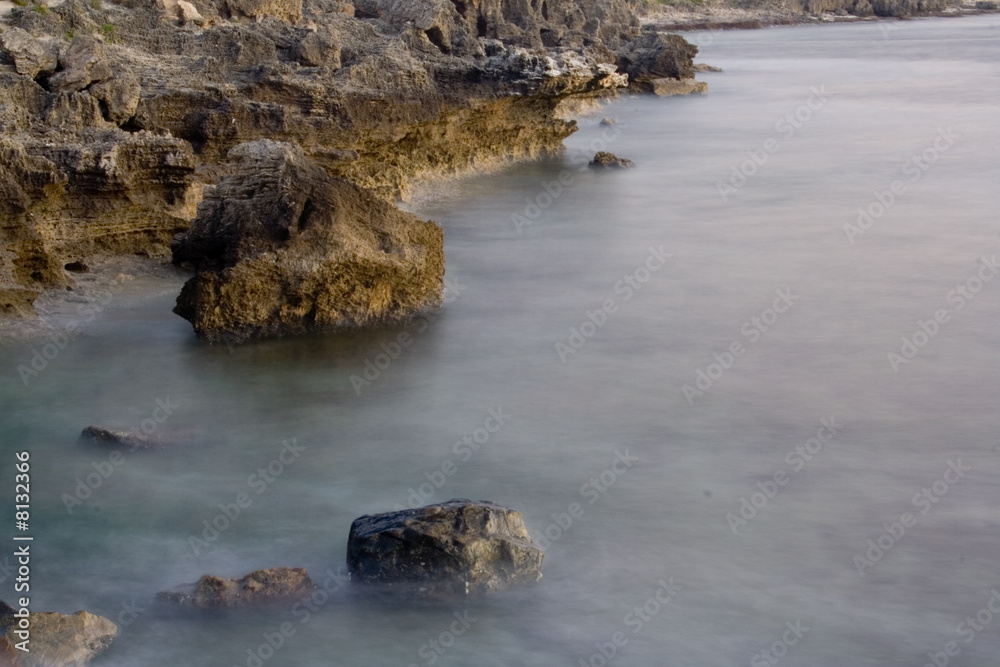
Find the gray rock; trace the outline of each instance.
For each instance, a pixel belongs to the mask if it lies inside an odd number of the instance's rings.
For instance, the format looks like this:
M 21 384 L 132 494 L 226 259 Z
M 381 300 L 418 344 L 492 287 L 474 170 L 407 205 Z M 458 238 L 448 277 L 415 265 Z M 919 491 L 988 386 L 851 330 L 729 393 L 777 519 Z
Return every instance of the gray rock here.
M 24 30 L 15 27 L 6 29 L 0 36 L 0 47 L 13 59 L 16 71 L 20 74 L 33 78 L 53 72 L 57 68 L 59 51 L 57 43 L 53 41 L 45 41 L 37 39 Z
M 76 37 L 59 59 L 60 70 L 49 79 L 49 87 L 54 92 L 82 91 L 92 83 L 106 80 L 112 78 L 113 72 L 107 61 L 103 45 L 94 38 L 88 35 L 81 35 Z
M 311 594 L 316 587 L 304 568 L 279 567 L 254 571 L 239 579 L 227 579 L 211 575 L 203 575 L 196 584 L 157 594 L 157 599 L 166 602 L 201 608 L 220 608 L 277 603 L 300 599 Z
M 609 152 L 600 151 L 596 153 L 593 159 L 588 166 L 599 168 L 630 168 L 635 166 L 634 162 L 629 159 L 619 157 Z
M 118 628 L 113 622 L 106 618 L 84 611 L 69 615 L 53 612 L 30 612 L 30 652 L 19 651 L 14 646 L 23 639 L 17 635 L 19 620 L 14 616 L 15 610 L 5 603 L 0 603 L 0 664 L 15 667 L 79 667 L 89 664 L 94 657 L 106 650 L 117 636 Z
M 130 71 L 122 70 L 110 79 L 91 85 L 88 91 L 91 95 L 103 103 L 104 117 L 110 122 L 120 125 L 131 118 L 135 114 L 140 98 L 141 88 L 138 80 Z
M 618 66 L 620 71 L 627 73 L 630 82 L 642 90 L 642 84 L 656 79 L 667 78 L 681 79 L 694 78 L 693 59 L 699 49 L 678 35 L 648 31 L 627 45 L 619 55 Z
M 359 517 L 353 522 L 349 535 L 347 563 L 353 578 L 363 583 L 410 587 L 427 594 L 460 594 L 476 591 L 496 591 L 517 583 L 536 581 L 540 577 L 544 552 L 531 541 L 520 512 L 488 501 L 473 502 L 462 498 L 415 509 Z

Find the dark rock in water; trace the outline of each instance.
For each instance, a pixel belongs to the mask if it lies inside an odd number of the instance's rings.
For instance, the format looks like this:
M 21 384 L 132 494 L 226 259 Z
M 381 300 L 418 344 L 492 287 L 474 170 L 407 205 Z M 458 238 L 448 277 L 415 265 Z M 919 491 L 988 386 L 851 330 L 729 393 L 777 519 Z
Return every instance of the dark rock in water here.
M 23 640 L 17 633 L 20 620 L 13 615 L 18 612 L 5 603 L 0 602 L 0 665 L 15 667 L 77 667 L 89 664 L 92 659 L 110 646 L 118 632 L 117 626 L 108 619 L 82 610 L 70 615 L 53 612 L 30 612 L 30 653 L 16 649 L 15 645 Z
M 205 200 L 191 229 L 172 245 L 174 263 L 192 263 L 197 273 L 183 288 L 174 311 L 191 322 L 197 334 L 210 340 L 240 342 L 249 338 L 337 330 L 404 319 L 442 304 L 444 265 L 442 229 L 437 225 L 401 211 L 352 184 L 332 176 L 305 156 L 301 148 L 292 144 L 261 140 L 238 146 L 229 154 L 236 164 L 233 174 L 222 179 L 212 194 Z
M 618 65 L 619 71 L 627 73 L 631 86 L 644 91 L 648 83 L 656 79 L 668 78 L 679 79 L 688 79 L 694 77 L 693 59 L 698 50 L 696 46 L 690 44 L 679 35 L 654 32 L 645 32 L 642 36 L 628 44 L 619 55 Z
M 589 164 L 591 167 L 604 168 L 630 168 L 635 166 L 634 162 L 629 159 L 619 157 L 609 152 L 600 151 L 596 153 L 593 159 Z
M 162 448 L 164 444 L 160 441 L 137 431 L 126 431 L 110 429 L 96 425 L 90 425 L 81 431 L 80 441 L 85 443 L 98 445 L 113 449 L 127 449 L 131 451 Z
M 607 117 L 600 120 L 600 125 L 605 126 L 613 126 L 617 125 L 617 120 L 611 117 Z
M 157 600 L 202 608 L 215 608 L 265 604 L 299 599 L 310 594 L 316 587 L 304 568 L 279 567 L 254 571 L 239 579 L 227 579 L 210 575 L 203 575 L 196 584 L 171 591 L 164 591 L 157 594 Z
M 414 509 L 360 517 L 353 522 L 349 537 L 347 563 L 353 578 L 364 583 L 396 585 L 414 585 L 418 591 L 430 594 L 462 594 L 473 591 L 496 591 L 517 583 L 534 581 L 540 578 L 544 552 L 531 541 L 520 512 L 491 502 L 457 499 L 438 504 Z
M 720 67 L 714 66 L 704 63 L 697 63 L 693 65 L 693 71 L 698 72 L 723 72 L 723 69 Z

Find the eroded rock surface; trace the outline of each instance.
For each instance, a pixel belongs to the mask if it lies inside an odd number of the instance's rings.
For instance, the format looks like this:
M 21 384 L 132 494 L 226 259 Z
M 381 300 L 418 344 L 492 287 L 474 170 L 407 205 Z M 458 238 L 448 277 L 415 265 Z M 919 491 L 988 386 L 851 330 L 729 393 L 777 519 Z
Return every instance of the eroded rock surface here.
M 542 2 L 414 0 L 132 0 L 126 3 L 67 0 L 43 13 L 15 7 L 0 24 L 0 312 L 29 317 L 40 290 L 73 287 L 72 266 L 96 264 L 107 256 L 130 254 L 165 257 L 171 237 L 190 228 L 201 198 L 239 165 L 229 154 L 238 145 L 265 138 L 297 145 L 315 165 L 388 201 L 406 195 L 413 181 L 466 171 L 488 169 L 557 152 L 576 124 L 555 116 L 556 107 L 569 97 L 602 96 L 628 85 L 632 75 L 686 76 L 689 47 L 679 38 L 661 42 L 640 31 L 635 0 L 546 0 Z M 629 71 L 619 66 L 626 53 Z
M 117 626 L 108 619 L 82 610 L 70 615 L 53 612 L 30 612 L 30 641 L 27 652 L 16 649 L 16 644 L 23 640 L 18 634 L 20 619 L 15 616 L 16 610 L 0 601 L 0 665 L 12 667 L 79 667 L 88 664 L 111 645 L 118 632 Z
M 437 225 L 401 211 L 344 180 L 333 177 L 304 156 L 301 149 L 291 144 L 260 140 L 233 148 L 234 173 L 222 179 L 200 208 L 198 216 L 189 232 L 175 241 L 173 261 L 193 265 L 197 273 L 184 287 L 174 310 L 192 323 L 197 333 L 210 340 L 240 341 L 253 336 L 273 336 L 334 330 L 408 318 L 415 313 L 439 306 L 442 300 L 444 265 L 442 230 Z
M 193 586 L 182 587 L 177 590 L 160 592 L 157 596 L 157 600 L 205 609 L 270 604 L 300 599 L 311 594 L 316 587 L 304 568 L 279 567 L 254 571 L 239 579 L 228 579 L 206 574 Z
M 544 553 L 530 538 L 520 512 L 491 502 L 458 499 L 420 508 L 360 517 L 353 522 L 349 537 L 347 563 L 353 579 L 363 583 L 412 587 L 433 594 L 442 594 L 500 590 L 514 584 L 534 581 L 540 578 Z
M 630 159 L 621 157 L 609 152 L 601 151 L 596 153 L 589 166 L 596 168 L 609 168 L 613 169 L 630 168 L 635 166 L 634 162 Z

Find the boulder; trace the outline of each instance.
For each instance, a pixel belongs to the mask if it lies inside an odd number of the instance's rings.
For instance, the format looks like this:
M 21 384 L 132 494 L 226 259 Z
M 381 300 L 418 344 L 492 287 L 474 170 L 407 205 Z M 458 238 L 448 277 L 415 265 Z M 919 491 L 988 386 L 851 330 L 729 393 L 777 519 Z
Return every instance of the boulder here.
M 113 72 L 109 64 L 102 44 L 90 35 L 81 35 L 74 38 L 71 44 L 59 58 L 60 71 L 51 76 L 48 82 L 49 88 L 54 92 L 65 92 L 82 91 L 95 82 L 103 81 L 112 78 Z
M 239 342 L 249 338 L 337 330 L 408 318 L 442 304 L 444 264 L 442 230 L 438 225 L 404 212 L 345 181 L 328 175 L 292 144 L 261 140 L 237 146 L 229 153 L 236 166 L 205 199 L 190 230 L 176 239 L 172 247 L 175 264 L 191 263 L 197 273 L 184 286 L 173 311 L 191 322 L 198 335 L 213 341 Z
M 630 168 L 635 166 L 634 162 L 629 159 L 619 157 L 609 152 L 600 151 L 596 153 L 593 159 L 588 165 L 596 168 Z
M 628 75 L 630 85 L 640 90 L 647 90 L 649 81 L 662 78 L 687 79 L 694 77 L 693 60 L 698 51 L 697 47 L 689 43 L 679 35 L 647 31 L 624 47 L 619 54 L 618 69 Z
M 59 51 L 57 42 L 51 41 L 43 41 L 34 37 L 24 30 L 14 27 L 5 30 L 0 36 L 0 47 L 10 56 L 14 63 L 16 71 L 20 74 L 33 78 L 53 72 L 57 68 Z
M 118 627 L 109 619 L 84 611 L 69 615 L 53 612 L 30 612 L 30 652 L 19 651 L 14 646 L 22 640 L 15 632 L 18 628 L 19 619 L 14 617 L 16 611 L 5 603 L 0 602 L 0 664 L 12 667 L 78 667 L 89 664 L 93 658 L 108 648 L 118 634 Z
M 203 575 L 195 585 L 157 593 L 157 600 L 200 608 L 224 608 L 240 606 L 269 604 L 291 601 L 310 595 L 316 587 L 304 568 L 279 567 L 254 571 L 238 579 L 227 579 L 211 575 Z
M 353 522 L 349 533 L 347 563 L 353 579 L 362 583 L 412 587 L 425 594 L 462 594 L 475 591 L 496 591 L 517 583 L 534 581 L 540 578 L 544 552 L 532 542 L 520 512 L 491 502 L 456 499 L 439 504 L 413 509 L 360 517 Z

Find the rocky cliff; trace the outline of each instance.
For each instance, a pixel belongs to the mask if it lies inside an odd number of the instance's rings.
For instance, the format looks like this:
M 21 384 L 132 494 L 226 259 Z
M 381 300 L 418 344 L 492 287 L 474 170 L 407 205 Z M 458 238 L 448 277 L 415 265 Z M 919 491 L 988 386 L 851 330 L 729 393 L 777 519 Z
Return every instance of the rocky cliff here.
M 0 312 L 32 316 L 34 298 L 44 288 L 72 288 L 75 273 L 104 257 L 127 254 L 167 257 L 171 239 L 190 228 L 202 199 L 239 165 L 232 149 L 262 138 L 297 146 L 309 163 L 388 202 L 404 194 L 415 179 L 494 167 L 555 152 L 575 127 L 552 112 L 565 97 L 594 95 L 628 85 L 629 75 L 691 77 L 691 46 L 641 32 L 631 0 L 359 0 L 354 4 L 339 0 L 67 0 L 58 6 L 15 7 L 0 24 Z

